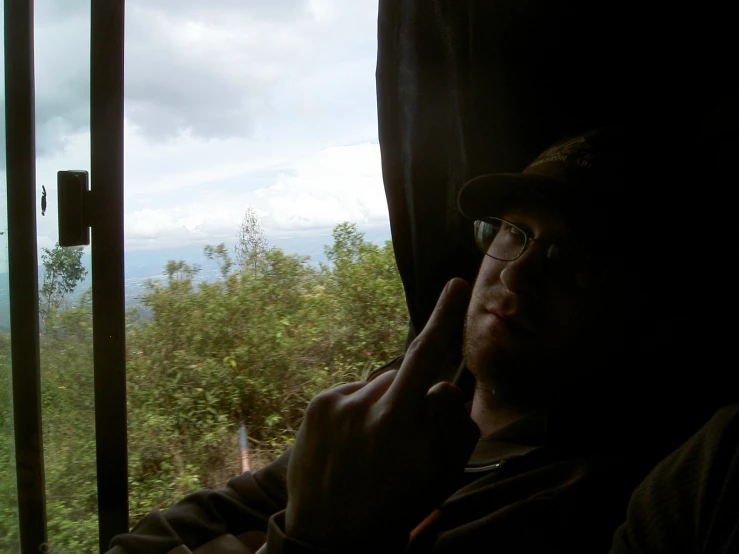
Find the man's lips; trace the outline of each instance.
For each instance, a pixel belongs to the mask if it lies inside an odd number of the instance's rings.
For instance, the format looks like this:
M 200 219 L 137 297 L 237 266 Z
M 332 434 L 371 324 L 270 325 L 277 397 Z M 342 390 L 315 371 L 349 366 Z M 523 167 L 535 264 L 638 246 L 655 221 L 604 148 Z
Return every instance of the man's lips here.
M 518 314 L 507 312 L 495 307 L 485 309 L 485 311 L 495 317 L 496 320 L 507 327 L 512 331 L 529 335 L 533 335 L 533 330 Z

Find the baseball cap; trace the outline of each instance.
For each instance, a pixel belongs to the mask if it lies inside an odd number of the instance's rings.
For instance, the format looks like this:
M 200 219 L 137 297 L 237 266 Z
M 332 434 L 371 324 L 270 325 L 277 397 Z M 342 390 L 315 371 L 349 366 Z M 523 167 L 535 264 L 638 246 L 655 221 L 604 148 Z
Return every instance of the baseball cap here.
M 481 175 L 467 182 L 458 194 L 458 208 L 465 217 L 476 219 L 500 215 L 507 201 L 526 198 L 549 204 L 558 210 L 575 232 L 588 234 L 594 239 L 610 234 L 614 229 L 614 220 L 627 200 L 625 188 L 635 165 L 628 157 L 626 148 L 629 139 L 624 128 L 616 125 L 596 129 L 560 140 L 545 150 L 520 173 L 502 173 Z

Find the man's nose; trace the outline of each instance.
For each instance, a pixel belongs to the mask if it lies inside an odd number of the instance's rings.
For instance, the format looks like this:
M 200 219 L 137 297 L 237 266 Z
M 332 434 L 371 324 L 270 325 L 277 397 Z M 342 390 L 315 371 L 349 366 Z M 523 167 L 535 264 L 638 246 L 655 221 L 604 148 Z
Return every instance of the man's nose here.
M 549 245 L 534 243 L 528 246 L 524 252 L 516 259 L 505 263 L 505 265 L 500 274 L 500 279 L 504 286 L 510 291 L 516 293 L 527 293 L 536 292 L 541 281 L 547 256 Z

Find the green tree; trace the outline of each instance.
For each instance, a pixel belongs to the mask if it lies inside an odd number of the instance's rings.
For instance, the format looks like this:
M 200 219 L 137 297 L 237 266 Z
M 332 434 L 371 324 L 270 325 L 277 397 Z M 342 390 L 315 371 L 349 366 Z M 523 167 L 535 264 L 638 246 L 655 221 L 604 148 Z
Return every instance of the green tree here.
M 69 303 L 48 317 L 40 338 L 41 356 L 41 385 L 48 524 L 50 550 L 86 553 L 94 553 L 96 548 L 97 508 L 94 401 L 92 324 L 91 296 L 86 292 L 74 306 Z
M 266 238 L 261 220 L 253 208 L 248 207 L 245 212 L 243 219 L 238 231 L 236 244 L 234 248 L 235 261 L 238 268 L 242 273 L 247 270 L 253 272 L 255 276 L 264 268 L 266 256 L 270 249 L 269 241 Z
M 404 291 L 397 269 L 392 243 L 388 241 L 382 246 L 366 241 L 356 225 L 345 221 L 333 229 L 333 244 L 324 248 L 331 267 L 324 269 L 328 291 L 332 299 L 334 326 L 332 332 L 335 341 L 334 348 L 336 355 L 353 361 L 347 363 L 364 365 L 365 374 L 378 360 L 387 360 L 402 351 L 407 330 L 408 320 Z
M 155 508 L 164 509 L 191 492 L 206 487 L 220 487 L 239 472 L 238 423 L 243 417 L 248 425 L 254 470 L 272 461 L 292 444 L 307 404 L 319 391 L 362 378 L 367 372 L 402 352 L 408 320 L 403 291 L 390 241 L 380 245 L 368 242 L 354 224 L 344 223 L 334 228 L 332 244 L 326 247 L 329 263 L 315 266 L 306 257 L 288 254 L 267 244 L 246 266 L 234 263 L 224 244 L 207 247 L 203 254 L 221 266 L 216 280 L 201 280 L 198 266 L 186 261 L 168 261 L 163 282 L 149 282 L 142 300 L 150 317 L 138 319 L 132 310 L 127 321 L 127 362 L 130 525 Z M 92 363 L 92 322 L 89 294 L 74 304 L 65 301 L 47 320 L 41 337 L 43 422 L 46 460 L 49 540 L 54 550 L 93 554 L 97 547 L 97 526 Z M 17 542 L 17 513 L 11 496 L 0 504 L 0 550 Z M 15 487 L 14 473 L 0 471 L 0 492 L 11 494 Z M 12 443 L 0 436 L 0 464 L 12 463 Z M 4 405 L 0 399 L 0 425 L 9 426 L 9 395 Z M 0 370 L 7 362 L 0 347 Z M 251 227 L 257 237 L 261 222 Z
M 44 322 L 48 318 L 49 314 L 55 312 L 63 305 L 66 295 L 73 292 L 76 287 L 87 275 L 87 271 L 82 265 L 81 260 L 83 253 L 83 247 L 61 247 L 57 242 L 53 249 L 42 248 L 43 253 L 41 259 L 44 269 L 43 283 L 40 292 L 39 310 Z
M 17 502 L 15 470 L 15 459 L 12 399 L 12 387 L 10 353 L 10 336 L 0 331 L 0 552 L 15 552 L 20 550 L 19 524 Z
M 265 248 L 255 272 L 232 264 L 224 245 L 205 247 L 205 255 L 220 262 L 220 278 L 213 282 L 195 282 L 196 270 L 184 261 L 167 263 L 167 282 L 150 284 L 143 300 L 152 316 L 131 326 L 128 342 L 131 500 L 132 523 L 156 506 L 167 506 L 189 492 L 204 487 L 219 487 L 239 472 L 237 433 L 239 419 L 245 418 L 252 443 L 255 469 L 279 456 L 292 443 L 308 401 L 320 391 L 357 379 L 402 351 L 407 327 L 407 309 L 390 242 L 380 245 L 368 242 L 351 223 L 336 227 L 332 246 L 327 247 L 331 263 L 322 267 L 312 266 L 307 257 L 287 254 L 279 248 Z
M 220 272 L 223 279 L 227 279 L 228 276 L 233 265 L 233 262 L 223 242 L 217 246 L 207 245 L 204 248 L 204 254 L 208 260 L 216 260 L 219 264 Z

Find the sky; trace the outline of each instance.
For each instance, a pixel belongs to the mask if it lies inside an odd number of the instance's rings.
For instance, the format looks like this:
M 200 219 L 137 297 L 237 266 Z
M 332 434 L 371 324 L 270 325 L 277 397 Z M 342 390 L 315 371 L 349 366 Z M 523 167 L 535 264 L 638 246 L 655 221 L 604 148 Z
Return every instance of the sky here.
M 125 245 L 127 252 L 228 242 L 234 239 L 245 210 L 250 206 L 262 219 L 267 238 L 283 240 L 293 237 L 326 236 L 337 223 L 350 220 L 363 229 L 390 238 L 388 214 L 381 174 L 375 89 L 376 41 L 378 0 L 128 0 L 126 5 L 125 100 Z M 89 170 L 89 0 L 36 0 L 35 9 L 37 156 L 37 197 L 45 185 L 50 203 L 45 217 L 38 214 L 38 247 L 52 247 L 57 239 L 56 172 L 65 169 Z M 0 223 L 6 223 L 5 194 L 0 194 Z M 5 182 L 5 144 L 0 152 L 0 172 Z

